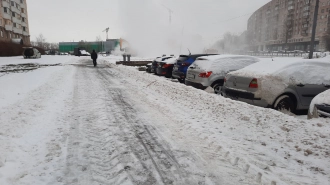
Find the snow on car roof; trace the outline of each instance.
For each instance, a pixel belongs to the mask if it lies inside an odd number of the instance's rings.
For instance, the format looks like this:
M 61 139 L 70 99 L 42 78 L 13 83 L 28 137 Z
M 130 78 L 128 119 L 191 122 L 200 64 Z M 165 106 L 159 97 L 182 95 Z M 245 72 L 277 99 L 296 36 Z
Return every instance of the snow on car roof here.
M 178 58 L 176 57 L 172 57 L 174 58 L 170 58 L 164 61 L 166 64 L 172 64 L 176 63 L 176 62 Z
M 330 81 L 330 72 L 326 72 L 330 70 L 330 57 L 326 57 L 319 59 L 303 59 L 299 58 L 295 59 L 274 59 L 274 61 L 263 59 L 258 63 L 253 64 L 242 69 L 229 73 L 232 75 L 245 76 L 259 78 L 262 76 L 276 76 L 284 80 L 288 83 L 297 83 L 320 84 Z
M 256 62 L 259 62 L 259 59 L 255 57 L 250 56 L 238 55 L 215 55 L 211 56 L 199 57 L 192 65 L 197 68 L 208 71 L 211 70 L 215 73 L 227 73 L 227 72 L 240 69 L 244 67 L 252 64 Z
M 311 59 L 291 58 L 277 58 L 273 59 L 267 58 L 260 59 L 261 62 L 253 64 L 242 69 L 231 73 L 232 74 L 248 73 L 253 72 L 251 73 L 257 74 L 255 73 L 262 75 L 272 74 L 289 67 L 293 65 L 297 65 L 297 66 L 310 63 L 312 64 L 316 62 L 320 62 L 320 65 L 324 64 L 326 66 L 330 65 L 330 58 L 326 57 L 327 58 L 317 59 Z

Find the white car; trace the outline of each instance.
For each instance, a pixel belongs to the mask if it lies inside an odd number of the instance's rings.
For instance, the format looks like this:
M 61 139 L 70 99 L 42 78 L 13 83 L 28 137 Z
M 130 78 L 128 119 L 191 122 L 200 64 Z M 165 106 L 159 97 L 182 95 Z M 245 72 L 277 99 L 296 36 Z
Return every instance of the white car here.
M 41 58 L 41 54 L 36 48 L 30 47 L 24 47 L 24 50 L 23 55 L 24 59 L 28 59 L 32 58 L 36 59 L 37 58 Z
M 259 59 L 255 57 L 240 55 L 212 55 L 210 56 L 205 56 L 197 58 L 193 64 L 188 68 L 187 75 L 185 80 L 185 84 L 203 90 L 210 86 L 213 88 L 216 94 L 221 94 L 221 89 L 223 85 L 225 76 L 227 73 L 241 69 L 249 65 L 259 62 Z
M 330 118 L 330 90 L 328 90 L 322 93 L 321 93 L 314 98 L 311 103 L 310 106 L 308 113 L 308 119 L 323 117 L 324 118 Z
M 330 58 L 314 59 L 275 58 L 273 62 L 271 59 L 264 59 L 260 62 L 249 66 L 243 69 L 230 73 L 226 76 L 226 80 L 221 93 L 226 97 L 236 100 L 245 102 L 257 106 L 273 108 L 277 110 L 286 110 L 294 113 L 297 110 L 308 110 L 310 103 L 314 97 L 330 88 Z

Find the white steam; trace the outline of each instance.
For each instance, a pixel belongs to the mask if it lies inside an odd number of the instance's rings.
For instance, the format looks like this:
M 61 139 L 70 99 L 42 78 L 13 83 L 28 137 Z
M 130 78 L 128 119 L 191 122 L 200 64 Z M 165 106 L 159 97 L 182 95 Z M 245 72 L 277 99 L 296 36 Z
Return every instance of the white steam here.
M 187 47 L 193 53 L 202 53 L 204 48 L 203 43 L 203 37 L 190 30 L 184 29 L 184 24 L 178 21 L 178 16 L 174 13 L 172 16 L 172 24 L 169 23 L 169 14 L 166 8 L 161 4 L 154 0 L 120 0 L 119 2 L 120 18 L 119 16 L 123 38 L 129 43 L 131 48 L 140 56 L 159 56 L 165 54 L 169 55 L 172 54 L 176 55 L 188 53 Z

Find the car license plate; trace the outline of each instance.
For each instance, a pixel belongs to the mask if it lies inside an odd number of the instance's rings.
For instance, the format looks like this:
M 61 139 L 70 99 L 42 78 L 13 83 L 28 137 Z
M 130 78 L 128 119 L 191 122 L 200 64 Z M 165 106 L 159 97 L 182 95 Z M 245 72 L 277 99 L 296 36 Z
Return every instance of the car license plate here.
M 195 75 L 191 74 L 189 74 L 188 73 L 187 78 L 191 79 L 195 79 Z

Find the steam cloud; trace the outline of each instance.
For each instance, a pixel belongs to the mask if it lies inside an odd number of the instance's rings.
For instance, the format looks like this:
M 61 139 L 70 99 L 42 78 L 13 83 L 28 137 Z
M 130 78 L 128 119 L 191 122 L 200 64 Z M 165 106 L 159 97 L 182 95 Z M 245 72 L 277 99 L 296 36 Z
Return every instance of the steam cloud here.
M 136 51 L 139 56 L 159 56 L 166 53 L 167 55 L 174 54 L 177 56 L 180 54 L 188 54 L 188 47 L 192 53 L 202 53 L 204 48 L 203 43 L 203 37 L 190 30 L 184 30 L 184 23 L 178 23 L 176 15 L 174 13 L 171 20 L 173 20 L 171 26 L 169 23 L 169 13 L 158 1 L 152 0 L 120 0 L 119 2 L 120 18 L 119 16 L 123 38 L 129 42 L 131 48 Z M 179 52 L 181 47 L 181 53 Z

